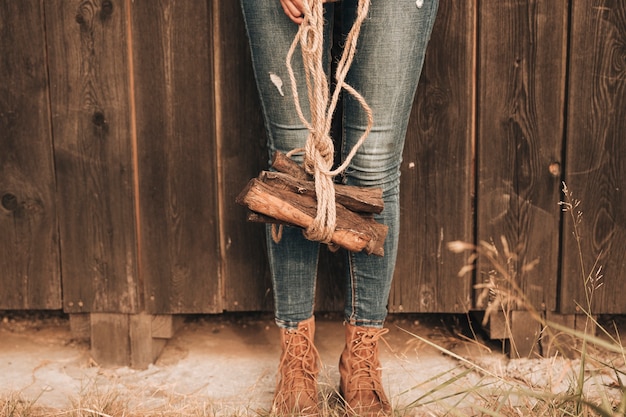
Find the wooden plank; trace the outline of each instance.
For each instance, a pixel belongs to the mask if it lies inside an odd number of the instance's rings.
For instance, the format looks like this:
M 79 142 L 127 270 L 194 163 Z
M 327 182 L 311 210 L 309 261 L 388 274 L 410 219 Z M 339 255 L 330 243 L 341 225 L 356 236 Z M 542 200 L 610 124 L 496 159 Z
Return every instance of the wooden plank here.
M 91 336 L 91 318 L 89 313 L 78 313 L 74 314 L 69 314 L 69 322 L 72 339 L 77 340 L 89 340 Z
M 151 323 L 151 334 L 153 338 L 169 339 L 173 337 L 177 330 L 184 324 L 184 320 L 183 316 L 177 315 L 153 315 Z
M 91 323 L 91 354 L 94 361 L 101 366 L 126 366 L 130 365 L 131 349 L 129 334 L 130 330 L 129 323 L 129 315 L 125 314 L 99 313 L 93 313 L 90 315 Z
M 447 242 L 455 240 L 473 241 L 472 227 L 473 163 L 474 70 L 475 62 L 474 44 L 476 11 L 475 1 L 440 1 L 438 14 L 429 46 L 408 130 L 402 167 L 401 194 L 401 242 L 389 306 L 390 312 L 466 312 L 470 307 L 471 281 L 467 278 L 458 278 L 457 274 L 467 259 L 463 256 L 451 253 L 446 248 Z
M 491 313 L 488 318 L 487 323 L 486 329 L 491 339 L 509 339 L 512 333 L 511 329 L 512 325 L 511 320 L 511 316 L 510 312 L 506 313 L 502 310 L 498 310 Z
M 626 312 L 626 299 L 623 295 L 623 284 L 626 279 L 626 200 L 626 142 L 623 135 L 626 130 L 626 73 L 623 63 L 626 58 L 623 46 L 626 36 L 626 1 L 580 0 L 573 2 L 571 39 L 566 162 L 566 184 L 580 204 L 576 211 L 582 212 L 582 221 L 576 226 L 582 238 L 580 251 L 573 236 L 574 223 L 566 212 L 564 218 L 561 299 L 560 313 L 576 313 L 578 303 L 587 309 L 584 280 L 589 273 L 593 278 L 601 265 L 604 285 L 595 292 L 592 309 L 595 314 L 611 313 L 622 314 Z M 579 261 L 579 254 L 583 254 L 583 268 Z
M 215 139 L 215 121 L 212 50 L 212 11 L 207 2 L 166 0 L 158 2 L 138 0 L 129 3 L 132 11 L 133 54 L 137 128 L 141 268 L 145 289 L 147 311 L 151 313 L 209 313 L 222 311 L 219 277 L 219 226 L 217 162 Z
M 45 54 L 45 40 L 43 16 L 43 2 L 35 0 L 15 2 L 1 2 L 0 7 L 0 54 L 2 61 L 0 68 L 0 178 L 0 240 L 0 309 L 58 309 L 61 305 L 61 285 L 56 217 L 55 188 Z
M 57 189 L 63 284 L 63 306 L 65 311 L 74 313 L 99 311 L 134 312 L 141 305 L 137 274 L 134 190 L 134 169 L 129 90 L 127 42 L 127 17 L 123 1 L 109 1 L 51 0 L 44 2 L 45 8 L 51 93 L 52 124 L 58 185 Z
M 517 359 L 520 358 L 537 358 L 540 354 L 540 348 L 539 341 L 541 334 L 541 324 L 533 318 L 530 312 L 522 310 L 511 311 L 511 337 L 509 341 L 510 347 L 509 357 Z
M 153 346 L 152 327 L 152 316 L 144 313 L 129 315 L 129 329 L 130 357 L 130 366 L 135 369 L 146 369 L 150 364 L 154 362 L 158 355 Z
M 543 357 L 553 357 L 558 354 L 568 358 L 575 359 L 580 357 L 580 351 L 582 343 L 582 338 L 575 336 L 570 333 L 550 328 L 543 330 L 540 342 L 541 349 Z M 592 336 L 596 335 L 597 328 L 593 322 L 598 317 L 589 317 L 585 315 L 565 314 L 546 312 L 546 320 L 548 324 L 555 323 L 558 325 L 565 326 L 573 330 Z
M 129 366 L 135 369 L 145 369 L 158 358 L 167 341 L 173 334 L 161 338 L 164 334 L 155 334 L 153 331 L 155 323 L 164 324 L 166 316 L 154 316 L 144 312 L 137 314 L 95 313 L 84 315 L 90 318 L 91 353 L 93 358 L 98 365 L 105 366 Z M 82 314 L 69 316 L 83 316 Z M 170 320 L 171 323 L 179 320 Z
M 564 119 L 563 114 L 566 42 L 568 3 L 549 0 L 480 2 L 478 125 L 477 150 L 478 172 L 477 197 L 477 240 L 493 243 L 498 252 L 498 262 L 509 271 L 509 278 L 498 276 L 495 284 L 506 288 L 506 281 L 514 279 L 522 289 L 529 302 L 539 309 L 555 309 L 559 253 L 558 248 L 560 211 L 559 206 L 560 173 Z M 482 258 L 478 264 L 477 281 L 481 283 L 487 281 L 493 266 Z
M 271 287 L 265 249 L 265 225 L 246 223 L 246 209 L 235 204 L 235 198 L 250 179 L 268 166 L 268 156 L 261 109 L 253 73 L 248 43 L 239 2 L 230 0 L 213 0 L 212 40 L 215 72 L 216 133 L 217 137 L 219 169 L 220 228 L 222 232 L 221 244 L 223 308 L 230 311 L 247 310 L 272 310 Z

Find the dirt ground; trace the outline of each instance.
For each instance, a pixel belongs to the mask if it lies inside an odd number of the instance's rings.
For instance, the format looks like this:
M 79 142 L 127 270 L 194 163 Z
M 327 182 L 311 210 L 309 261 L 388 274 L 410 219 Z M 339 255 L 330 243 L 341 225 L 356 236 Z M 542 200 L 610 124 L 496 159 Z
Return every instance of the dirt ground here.
M 134 370 L 127 367 L 101 368 L 90 356 L 88 342 L 72 340 L 68 319 L 64 315 L 45 314 L 13 315 L 0 313 L 0 397 L 17 396 L 26 401 L 34 401 L 38 405 L 62 410 L 76 407 L 94 397 L 114 397 L 122 400 L 132 409 L 158 409 L 162 407 L 209 407 L 215 415 L 254 415 L 266 413 L 272 399 L 279 356 L 278 331 L 269 315 L 249 315 L 189 316 L 184 325 L 168 343 L 156 363 L 144 370 Z M 391 330 L 381 345 L 384 381 L 389 396 L 396 407 L 414 407 L 417 402 L 425 410 L 434 407 L 458 406 L 461 402 L 470 408 L 473 399 L 460 394 L 496 375 L 553 391 L 567 388 L 569 371 L 575 368 L 577 361 L 552 358 L 511 360 L 501 352 L 499 344 L 490 343 L 473 334 L 461 316 L 418 315 L 414 316 L 391 316 L 386 326 Z M 320 378 L 322 394 L 332 396 L 338 382 L 337 362 L 343 346 L 343 327 L 340 319 L 333 315 L 317 316 L 316 344 L 323 364 Z M 608 376 L 600 383 L 606 386 L 617 383 Z M 428 342 L 436 343 L 440 348 L 431 347 Z

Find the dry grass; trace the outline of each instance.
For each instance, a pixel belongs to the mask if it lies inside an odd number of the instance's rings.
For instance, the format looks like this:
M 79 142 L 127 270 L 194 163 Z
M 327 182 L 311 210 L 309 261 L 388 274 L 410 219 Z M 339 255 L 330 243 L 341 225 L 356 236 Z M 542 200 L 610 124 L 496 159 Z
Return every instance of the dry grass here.
M 407 416 L 578 416 L 624 416 L 626 400 L 621 382 L 624 376 L 624 350 L 615 331 L 601 331 L 601 337 L 555 326 L 552 330 L 561 332 L 560 340 L 567 340 L 567 347 L 571 350 L 573 340 L 577 341 L 578 357 L 569 360 L 558 354 L 549 359 L 511 361 L 517 368 L 502 369 L 491 363 L 485 363 L 454 352 L 460 349 L 450 349 L 416 334 L 411 335 L 421 344 L 434 348 L 455 361 L 457 365 L 428 377 L 417 385 L 408 387 L 391 399 L 396 406 L 396 417 Z M 53 416 L 84 417 L 144 417 L 153 416 L 210 417 L 269 416 L 268 411 L 247 408 L 244 397 L 238 408 L 218 403 L 204 403 L 199 397 L 162 393 L 158 401 L 140 398 L 139 393 L 113 387 L 104 391 L 95 382 L 87 384 L 76 397 L 68 399 L 67 406 L 62 409 L 51 409 L 38 406 L 37 399 L 26 400 L 18 393 L 0 399 L 0 417 L 48 417 Z M 329 376 L 321 375 L 322 416 L 337 417 L 342 415 L 339 397 Z M 581 360 L 583 340 L 586 341 L 585 361 Z M 583 386 L 579 387 L 579 376 L 584 365 Z M 545 375 L 532 377 L 532 373 Z
M 513 370 L 482 363 L 415 334 L 411 334 L 418 343 L 437 349 L 440 353 L 454 360 L 457 365 L 429 377 L 417 385 L 408 387 L 391 400 L 397 405 L 395 416 L 487 416 L 500 417 L 531 416 L 614 417 L 626 415 L 626 390 L 623 384 L 626 366 L 626 355 L 617 326 L 599 323 L 593 313 L 594 293 L 602 288 L 601 266 L 595 264 L 588 271 L 581 262 L 582 278 L 586 291 L 586 298 L 579 306 L 587 318 L 583 330 L 576 330 L 549 321 L 528 302 L 518 284 L 520 276 L 532 266 L 523 267 L 521 271 L 512 270 L 510 260 L 514 258 L 503 240 L 504 254 L 498 252 L 493 244 L 482 242 L 478 246 L 454 241 L 449 249 L 459 252 L 471 251 L 470 264 L 461 271 L 461 276 L 473 270 L 473 263 L 480 257 L 492 263 L 495 273 L 488 282 L 479 286 L 488 301 L 487 314 L 506 314 L 512 308 L 526 308 L 543 328 L 542 337 L 549 337 L 555 355 L 550 358 L 510 361 L 519 368 Z M 48 417 L 53 416 L 84 417 L 211 416 L 268 416 L 267 411 L 250 409 L 243 398 L 239 409 L 233 409 L 218 403 L 200 403 L 192 396 L 170 395 L 158 405 L 149 406 L 147 401 L 138 405 L 131 401 L 133 395 L 112 389 L 102 393 L 95 383 L 87 385 L 77 397 L 70 400 L 66 410 L 46 409 L 37 405 L 37 399 L 28 402 L 17 393 L 6 398 L 0 398 L 0 417 Z M 326 376 L 321 375 L 322 416 L 338 417 L 342 415 L 339 396 L 331 382 L 325 383 Z M 564 185 L 565 200 L 562 204 L 564 211 L 569 214 L 577 234 L 582 215 L 579 204 Z M 477 339 L 464 342 L 479 345 Z M 489 346 L 479 346 L 488 352 Z
M 584 264 L 580 230 L 583 215 L 580 203 L 563 183 L 564 200 L 560 204 L 573 226 L 573 232 L 577 245 L 581 281 L 585 290 L 585 300 L 574 300 L 584 316 L 584 330 L 575 330 L 547 320 L 526 297 L 519 284 L 523 275 L 534 267 L 533 261 L 517 270 L 514 266 L 518 264 L 516 255 L 509 250 L 509 246 L 505 239 L 501 239 L 501 253 L 493 243 L 481 242 L 477 245 L 455 242 L 449 243 L 449 249 L 456 252 L 471 252 L 468 265 L 460 271 L 461 276 L 473 270 L 475 262 L 479 259 L 486 261 L 493 272 L 487 281 L 475 287 L 481 291 L 486 308 L 485 319 L 494 314 L 503 314 L 506 320 L 512 309 L 525 309 L 542 327 L 542 337 L 546 337 L 554 343 L 553 349 L 556 353 L 552 360 L 542 360 L 542 367 L 547 368 L 548 384 L 537 386 L 531 377 L 520 376 L 513 378 L 501 373 L 495 373 L 443 349 L 442 353 L 453 356 L 468 369 L 483 375 L 481 381 L 465 391 L 461 390 L 457 395 L 474 398 L 469 414 L 456 409 L 441 410 L 447 415 L 524 416 L 600 416 L 613 417 L 626 415 L 626 390 L 623 384 L 625 373 L 626 354 L 617 328 L 607 329 L 599 323 L 594 315 L 594 294 L 602 288 L 603 282 L 602 266 L 597 261 L 590 267 Z M 555 373 L 553 368 L 558 359 L 563 366 Z
M 55 409 L 36 406 L 36 401 L 27 402 L 18 393 L 0 400 L 0 417 L 63 417 L 172 417 L 200 417 L 229 416 L 233 417 L 251 415 L 247 410 L 227 410 L 218 404 L 200 403 L 193 398 L 181 396 L 170 396 L 166 405 L 151 406 L 131 404 L 132 395 L 127 395 L 113 389 L 105 392 L 100 391 L 97 386 L 93 385 L 76 397 L 71 399 L 68 406 L 63 409 Z

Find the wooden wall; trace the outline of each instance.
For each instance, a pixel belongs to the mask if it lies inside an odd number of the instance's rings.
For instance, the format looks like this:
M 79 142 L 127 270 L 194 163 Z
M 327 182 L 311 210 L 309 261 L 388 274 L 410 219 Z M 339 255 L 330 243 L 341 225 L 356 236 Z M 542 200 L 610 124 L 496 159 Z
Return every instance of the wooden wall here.
M 61 305 L 61 284 L 55 174 L 51 125 L 50 97 L 46 56 L 46 39 L 43 4 L 39 2 L 27 2 L 1 1 L 0 6 L 0 112 L 0 308 L 15 309 L 59 309 Z
M 401 179 L 401 246 L 389 306 L 392 312 L 414 311 L 425 312 L 466 312 L 472 307 L 471 280 L 467 277 L 456 276 L 467 259 L 447 250 L 447 242 L 458 240 L 469 242 L 474 240 L 474 221 L 472 207 L 474 192 L 474 109 L 476 56 L 476 3 L 466 1 L 441 1 L 409 125 L 403 159 Z
M 531 303 L 537 308 L 555 310 L 559 258 L 559 243 L 561 170 L 564 133 L 564 113 L 569 5 L 562 1 L 481 1 L 478 41 L 479 52 L 477 110 L 477 239 L 494 244 L 499 254 L 498 259 L 519 283 Z M 482 263 L 477 278 L 478 283 L 487 281 L 493 268 Z M 536 265 L 524 273 L 525 266 L 536 261 Z M 506 255 L 509 250 L 514 256 Z
M 567 111 L 567 133 L 565 143 L 565 178 L 567 185 L 581 203 L 576 212 L 582 212 L 582 220 L 577 227 L 581 238 L 582 263 L 579 258 L 578 245 L 573 237 L 574 223 L 569 218 L 563 221 L 563 245 L 561 290 L 559 294 L 559 309 L 570 313 L 578 311 L 577 302 L 586 308 L 583 280 L 590 276 L 595 277 L 600 266 L 603 285 L 595 292 L 594 301 L 595 309 L 606 313 L 624 313 L 626 309 L 626 298 L 622 296 L 626 272 L 626 153 L 626 3 L 618 0 L 606 1 L 588 0 L 581 2 L 573 2 L 572 7 L 569 69 Z
M 62 309 L 70 313 L 135 313 L 164 314 L 272 310 L 272 299 L 264 251 L 263 226 L 245 223 L 245 210 L 233 201 L 247 180 L 265 168 L 267 158 L 263 125 L 238 1 L 230 0 L 0 0 L 0 249 L 0 309 Z M 626 177 L 626 3 L 615 0 L 442 0 L 410 123 L 402 168 L 402 224 L 401 249 L 389 305 L 391 312 L 465 312 L 480 306 L 472 286 L 489 278 L 492 268 L 481 259 L 475 276 L 456 276 L 468 258 L 446 250 L 447 241 L 492 242 L 534 305 L 548 311 L 574 313 L 585 297 L 572 221 L 560 209 L 562 180 L 581 202 L 583 219 L 579 226 L 585 271 L 601 264 L 604 284 L 596 293 L 595 312 L 626 313 L 626 301 L 620 296 L 626 245 L 624 184 Z M 323 251 L 317 301 L 319 310 L 338 310 L 342 308 L 341 261 L 337 255 Z

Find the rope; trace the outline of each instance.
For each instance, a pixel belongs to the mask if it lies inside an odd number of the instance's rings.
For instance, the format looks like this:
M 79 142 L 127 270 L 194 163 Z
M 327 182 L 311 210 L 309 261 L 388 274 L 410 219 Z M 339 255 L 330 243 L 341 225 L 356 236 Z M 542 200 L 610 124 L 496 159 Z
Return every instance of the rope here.
M 289 74 L 297 115 L 310 132 L 304 150 L 304 169 L 314 177 L 317 202 L 317 212 L 314 221 L 304 232 L 307 239 L 329 243 L 336 226 L 335 191 L 332 178 L 345 170 L 372 129 L 373 119 L 371 108 L 357 91 L 345 82 L 346 77 L 355 55 L 358 38 L 362 24 L 369 10 L 370 0 L 359 0 L 355 22 L 347 36 L 344 49 L 335 73 L 336 86 L 331 97 L 326 74 L 322 65 L 323 49 L 324 20 L 322 0 L 304 0 L 304 19 L 287 54 L 287 69 Z M 330 134 L 332 119 L 342 89 L 352 95 L 360 104 L 367 116 L 367 127 L 342 164 L 333 171 L 334 147 Z M 297 83 L 291 63 L 298 44 L 302 54 L 311 118 L 309 122 L 303 114 L 297 90 Z

